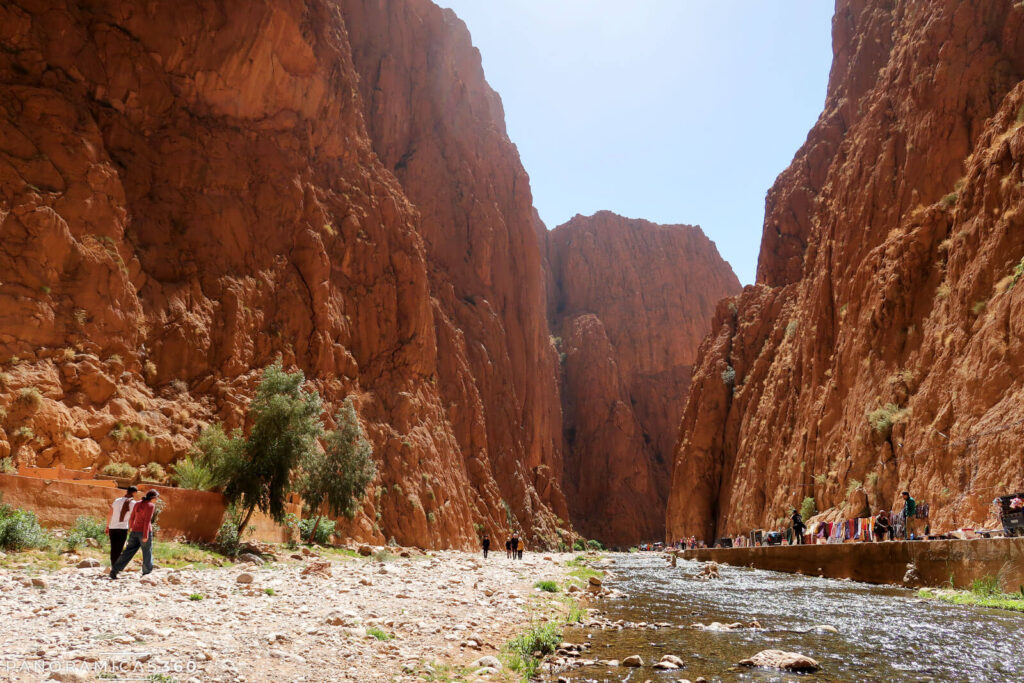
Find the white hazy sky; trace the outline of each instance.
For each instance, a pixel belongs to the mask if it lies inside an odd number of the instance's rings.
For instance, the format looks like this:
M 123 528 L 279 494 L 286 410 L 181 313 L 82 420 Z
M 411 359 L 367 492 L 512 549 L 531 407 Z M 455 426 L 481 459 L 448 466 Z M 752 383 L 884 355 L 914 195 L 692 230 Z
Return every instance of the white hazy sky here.
M 550 229 L 578 213 L 589 214 L 602 209 L 655 222 L 700 224 L 745 285 L 754 281 L 767 188 L 789 163 L 823 108 L 831 54 L 831 0 L 435 0 L 464 19 L 482 56 L 486 78 L 503 99 L 508 131 L 530 176 L 535 204 Z

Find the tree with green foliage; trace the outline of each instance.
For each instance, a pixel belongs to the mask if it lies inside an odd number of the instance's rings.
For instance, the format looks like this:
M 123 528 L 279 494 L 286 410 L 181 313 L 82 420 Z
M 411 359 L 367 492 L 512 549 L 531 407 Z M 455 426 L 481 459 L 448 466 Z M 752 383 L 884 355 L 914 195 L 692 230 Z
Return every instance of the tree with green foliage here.
M 325 506 L 328 514 L 354 517 L 367 486 L 377 473 L 372 457 L 372 448 L 363 431 L 351 399 L 347 397 L 336 417 L 337 428 L 326 435 L 324 451 L 311 450 L 303 463 L 304 475 L 300 485 L 300 492 L 309 509 L 317 517 L 308 538 L 314 541 L 322 516 L 321 511 Z
M 816 513 L 816 505 L 813 497 L 805 497 L 801 503 L 800 512 L 802 518 L 806 521 Z
M 293 472 L 319 448 L 317 440 L 323 433 L 321 419 L 322 403 L 318 392 L 304 390 L 305 376 L 301 371 L 285 372 L 279 359 L 265 369 L 255 397 L 248 410 L 253 426 L 244 444 L 244 456 L 237 462 L 229 463 L 224 494 L 229 501 L 245 511 L 237 532 L 240 538 L 256 509 L 268 514 L 278 523 L 284 520 L 288 495 L 291 491 Z
M 186 458 L 173 465 L 174 473 L 172 477 L 176 484 L 183 488 L 199 490 L 211 490 L 225 486 L 237 476 L 245 461 L 246 442 L 240 430 L 233 430 L 230 435 L 225 432 L 222 425 L 218 423 L 204 428 Z

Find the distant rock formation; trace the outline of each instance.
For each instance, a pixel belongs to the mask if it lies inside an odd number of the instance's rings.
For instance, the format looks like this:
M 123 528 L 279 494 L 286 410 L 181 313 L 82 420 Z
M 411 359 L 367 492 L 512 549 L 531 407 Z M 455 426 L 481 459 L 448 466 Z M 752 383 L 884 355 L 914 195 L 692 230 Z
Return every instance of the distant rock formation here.
M 620 545 L 662 537 L 674 446 L 698 345 L 707 333 L 716 302 L 741 290 L 737 277 L 699 227 L 684 225 L 664 226 L 603 211 L 589 217 L 577 216 L 549 233 L 548 257 L 553 281 L 550 316 L 553 336 L 563 359 L 562 399 L 566 433 L 565 486 L 573 525 L 585 536 Z
M 790 508 L 811 496 L 819 510 L 834 509 L 848 518 L 893 505 L 904 487 L 931 506 L 932 528 L 985 522 L 994 495 L 1024 488 L 1020 443 L 1024 428 L 1024 287 L 1020 282 L 1024 261 L 1024 6 L 1015 2 L 890 3 L 886 0 L 838 1 L 833 26 L 834 57 L 825 109 L 792 163 L 769 191 L 757 283 L 718 307 L 710 336 L 703 342 L 683 420 L 667 516 L 668 537 L 696 534 L 706 539 L 753 528 L 781 525 Z

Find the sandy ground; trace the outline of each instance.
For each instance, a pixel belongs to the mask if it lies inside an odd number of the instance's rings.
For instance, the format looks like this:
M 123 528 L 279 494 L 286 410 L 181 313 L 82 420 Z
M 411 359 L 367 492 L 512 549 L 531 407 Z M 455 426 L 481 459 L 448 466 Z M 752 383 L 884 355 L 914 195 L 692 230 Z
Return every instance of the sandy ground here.
M 24 570 L 0 570 L 0 680 L 321 681 L 419 681 L 435 667 L 437 680 L 466 677 L 454 672 L 486 655 L 497 655 L 507 639 L 562 605 L 532 586 L 539 579 L 562 580 L 572 555 L 527 555 L 519 562 L 493 552 L 485 562 L 480 555 L 445 550 L 425 557 L 385 561 L 328 556 L 297 561 L 207 569 L 159 569 L 141 578 L 136 561 L 116 582 L 106 578 L 106 568 L 67 568 L 34 577 L 46 585 L 32 585 L 32 576 Z M 302 573 L 316 562 L 329 563 L 323 573 Z M 366 632 L 375 628 L 395 637 L 381 641 Z M 237 582 L 243 571 L 252 574 L 252 583 Z M 491 680 L 511 678 L 505 669 Z

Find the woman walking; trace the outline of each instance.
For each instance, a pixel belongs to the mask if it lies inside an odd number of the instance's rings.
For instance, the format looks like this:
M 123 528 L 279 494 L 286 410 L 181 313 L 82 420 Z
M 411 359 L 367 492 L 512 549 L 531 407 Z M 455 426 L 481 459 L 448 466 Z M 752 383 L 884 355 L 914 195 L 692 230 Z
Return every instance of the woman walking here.
M 155 506 L 153 502 L 159 495 L 158 491 L 150 489 L 145 495 L 142 501 L 138 502 L 132 510 L 129 522 L 129 535 L 126 547 L 112 567 L 109 575 L 111 579 L 116 579 L 118 574 L 126 567 L 141 547 L 143 555 L 142 573 L 143 577 L 153 570 L 152 559 L 152 520 L 155 510 Z
M 133 486 L 129 486 L 123 496 L 119 497 L 113 502 L 106 527 L 106 532 L 110 542 L 110 566 L 113 567 L 124 548 L 127 539 L 130 514 L 136 503 L 135 496 L 138 489 Z

